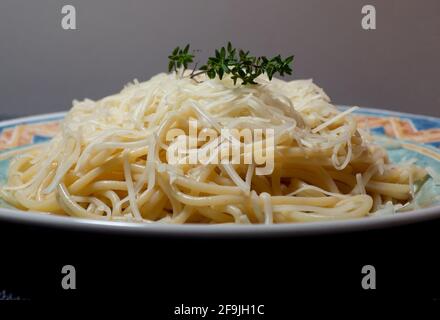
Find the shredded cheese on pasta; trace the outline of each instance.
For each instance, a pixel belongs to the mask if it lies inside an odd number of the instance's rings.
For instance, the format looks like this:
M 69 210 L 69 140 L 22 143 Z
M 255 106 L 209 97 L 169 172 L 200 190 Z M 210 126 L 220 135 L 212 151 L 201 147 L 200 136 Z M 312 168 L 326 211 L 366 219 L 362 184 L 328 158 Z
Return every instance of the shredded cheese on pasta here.
M 405 203 L 414 196 L 414 182 L 424 178 L 426 171 L 412 164 L 400 166 L 390 164 L 385 149 L 371 143 L 368 133 L 358 132 L 356 120 L 350 115 L 357 107 L 340 112 L 330 101 L 328 96 L 310 80 L 283 81 L 278 79 L 269 80 L 262 76 L 257 79 L 258 85 L 246 86 L 234 85 L 230 78 L 208 79 L 201 76 L 195 81 L 186 77 L 181 78 L 174 74 L 159 74 L 147 81 L 130 83 L 120 93 L 97 100 L 74 101 L 72 108 L 63 121 L 61 131 L 45 147 L 28 149 L 11 161 L 7 185 L 1 189 L 1 196 L 19 209 L 47 212 L 84 218 L 123 221 L 179 223 L 284 223 L 356 218 L 368 216 L 374 211 L 390 210 L 390 206 Z M 194 164 L 182 163 L 172 164 L 167 161 L 166 153 L 184 141 L 190 141 L 190 130 L 206 134 L 211 130 L 218 133 L 223 129 L 273 129 L 275 142 L 273 147 L 274 165 L 272 173 L 260 174 L 263 166 L 254 162 L 248 164 L 220 163 Z M 210 149 L 222 150 L 224 140 L 195 141 L 198 154 Z M 245 157 L 248 144 L 232 135 L 229 140 L 238 144 L 241 158 Z M 168 141 L 166 135 L 173 129 L 180 129 L 185 133 Z M 252 142 L 254 146 L 269 143 L 267 137 Z M 198 128 L 192 127 L 190 120 L 197 120 Z

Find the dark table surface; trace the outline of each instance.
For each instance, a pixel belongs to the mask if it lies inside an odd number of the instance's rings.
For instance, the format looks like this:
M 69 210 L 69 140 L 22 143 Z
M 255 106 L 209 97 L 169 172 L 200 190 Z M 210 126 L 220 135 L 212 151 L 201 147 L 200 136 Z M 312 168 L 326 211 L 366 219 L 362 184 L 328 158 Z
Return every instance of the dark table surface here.
M 263 303 L 272 315 L 290 314 L 292 299 L 298 303 L 307 304 L 313 301 L 336 302 L 346 299 L 357 301 L 374 301 L 399 303 L 419 301 L 440 304 L 440 260 L 437 255 L 440 242 L 440 219 L 393 228 L 323 236 L 279 237 L 260 239 L 209 239 L 153 237 L 134 237 L 123 235 L 63 230 L 22 224 L 0 222 L 1 253 L 0 264 L 0 290 L 34 301 L 65 301 L 89 299 L 112 299 L 116 296 L 123 301 L 152 301 L 148 306 L 149 310 L 163 316 L 163 312 L 170 312 L 174 305 L 182 303 Z M 78 271 L 78 290 L 68 293 L 60 287 L 61 267 L 67 264 L 75 265 Z M 361 267 L 368 264 L 374 265 L 377 271 L 377 290 L 369 293 L 360 288 Z
M 291 307 L 292 299 L 299 303 L 340 301 L 344 299 L 358 301 L 364 298 L 374 301 L 399 303 L 420 301 L 437 304 L 440 297 L 440 261 L 438 257 L 438 245 L 440 241 L 440 219 L 426 222 L 386 229 L 321 236 L 292 236 L 247 239 L 229 238 L 209 239 L 185 237 L 180 238 L 124 235 L 62 230 L 22 224 L 0 223 L 1 247 L 0 286 L 16 294 L 34 301 L 109 298 L 117 296 L 126 301 L 150 301 L 149 307 L 160 313 L 179 303 L 264 303 L 271 308 L 273 313 L 288 313 Z M 62 265 L 72 264 L 77 268 L 78 288 L 75 292 L 67 292 L 60 287 Z M 361 289 L 361 268 L 365 265 L 374 265 L 377 273 L 377 290 L 370 292 Z

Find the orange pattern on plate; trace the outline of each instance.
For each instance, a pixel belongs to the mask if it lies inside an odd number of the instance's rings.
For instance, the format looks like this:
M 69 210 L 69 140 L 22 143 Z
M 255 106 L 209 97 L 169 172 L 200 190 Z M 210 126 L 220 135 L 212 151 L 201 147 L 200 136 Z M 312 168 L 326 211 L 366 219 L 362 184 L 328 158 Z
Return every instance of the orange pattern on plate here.
M 440 128 L 434 128 L 421 130 L 417 130 L 412 123 L 411 120 L 402 119 L 394 117 L 377 117 L 371 116 L 357 115 L 356 118 L 360 127 L 366 128 L 367 127 L 372 128 L 379 127 L 383 127 L 386 135 L 394 138 L 413 141 L 420 143 L 440 142 Z
M 55 121 L 41 123 L 29 124 L 21 124 L 14 127 L 7 128 L 3 129 L 0 133 L 0 150 L 3 150 L 20 146 L 32 144 L 34 141 L 34 136 L 42 136 L 50 138 L 54 136 L 58 132 L 60 125 L 59 119 Z

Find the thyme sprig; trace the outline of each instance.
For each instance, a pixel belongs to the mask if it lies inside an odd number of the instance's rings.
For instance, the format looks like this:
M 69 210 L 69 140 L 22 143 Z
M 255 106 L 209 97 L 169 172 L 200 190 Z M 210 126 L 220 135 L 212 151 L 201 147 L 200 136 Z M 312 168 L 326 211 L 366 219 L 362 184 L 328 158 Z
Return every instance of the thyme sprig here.
M 211 79 L 218 76 L 221 80 L 225 74 L 230 74 L 235 85 L 240 78 L 242 85 L 252 84 L 256 84 L 255 79 L 262 74 L 266 74 L 270 81 L 276 73 L 281 76 L 293 74 L 291 65 L 295 56 L 290 56 L 284 59 L 279 55 L 269 59 L 264 56 L 257 57 L 250 55 L 249 51 L 239 50 L 237 55 L 237 49 L 233 48 L 229 41 L 227 45 L 228 46 L 215 50 L 215 56 L 208 58 L 208 61 L 197 70 L 193 70 L 189 77 L 193 79 L 200 74 L 205 74 Z M 177 46 L 169 57 L 169 63 L 168 68 L 169 72 L 173 71 L 177 72 L 179 68 L 183 68 L 182 75 L 192 61 L 195 56 L 189 52 L 190 45 L 188 44 L 182 49 Z

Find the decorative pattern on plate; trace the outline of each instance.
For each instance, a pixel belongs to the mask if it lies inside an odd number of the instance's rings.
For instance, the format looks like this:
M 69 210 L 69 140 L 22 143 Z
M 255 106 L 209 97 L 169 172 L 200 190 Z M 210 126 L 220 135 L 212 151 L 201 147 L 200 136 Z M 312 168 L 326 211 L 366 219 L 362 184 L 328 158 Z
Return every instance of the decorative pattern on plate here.
M 15 126 L 0 128 L 0 150 L 8 149 L 20 146 L 34 144 L 47 141 L 57 133 L 59 129 L 60 122 L 59 120 L 55 121 L 47 122 L 47 120 L 41 123 L 19 124 Z
M 356 112 L 356 117 L 360 127 L 369 127 L 373 134 L 385 135 L 392 138 L 403 140 L 407 140 L 430 145 L 440 148 L 440 119 L 432 117 L 415 115 L 389 111 L 363 108 Z

